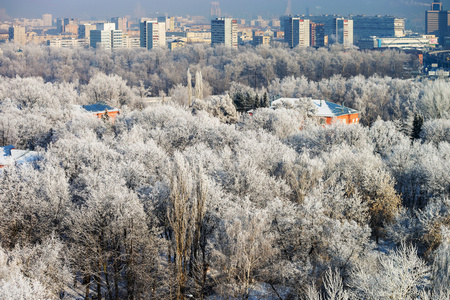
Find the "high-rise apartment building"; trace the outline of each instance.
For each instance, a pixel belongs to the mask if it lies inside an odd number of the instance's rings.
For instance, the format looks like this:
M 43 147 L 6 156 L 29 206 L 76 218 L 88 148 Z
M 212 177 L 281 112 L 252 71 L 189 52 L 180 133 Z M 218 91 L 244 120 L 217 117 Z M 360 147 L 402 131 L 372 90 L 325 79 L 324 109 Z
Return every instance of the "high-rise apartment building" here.
M 57 20 L 57 32 L 60 33 L 65 33 L 65 26 L 68 25 L 75 25 L 77 24 L 77 20 L 68 18 L 60 18 L 58 19 Z
M 334 41 L 335 43 L 344 45 L 345 47 L 349 47 L 353 45 L 353 20 L 351 20 L 343 18 L 336 18 L 333 30 L 333 35 Z
M 290 17 L 281 19 L 284 21 L 284 30 L 285 34 L 284 37 L 284 41 L 288 44 L 290 48 L 301 47 L 306 47 L 310 46 L 310 20 L 299 18 L 301 17 Z
M 42 17 L 43 22 L 43 26 L 47 27 L 51 27 L 52 25 L 52 14 L 43 14 Z
M 155 47 L 166 47 L 166 31 L 165 27 L 166 23 L 162 22 L 160 23 L 156 21 L 146 20 L 142 19 L 140 23 L 140 46 L 145 48 L 149 50 Z
M 222 44 L 229 47 L 237 48 L 238 46 L 237 24 L 237 20 L 230 18 L 217 18 L 211 21 L 211 45 Z
M 114 23 L 115 25 L 116 30 L 120 30 L 124 32 L 126 32 L 128 30 L 127 23 L 127 18 L 121 17 L 113 17 L 115 18 L 111 18 L 111 23 Z
M 14 25 L 14 26 L 9 27 L 9 41 L 17 44 L 24 45 L 26 44 L 26 40 L 25 27 L 19 26 Z
M 210 3 L 210 19 L 214 19 L 222 17 L 221 16 L 221 11 L 219 2 L 215 1 Z
M 310 46 L 315 47 L 322 47 L 326 46 L 325 43 L 325 25 L 320 23 L 318 23 L 310 22 Z
M 165 23 L 166 25 L 166 31 L 173 31 L 175 28 L 175 21 L 174 17 L 171 17 L 161 16 L 157 18 L 157 22 L 160 23 Z

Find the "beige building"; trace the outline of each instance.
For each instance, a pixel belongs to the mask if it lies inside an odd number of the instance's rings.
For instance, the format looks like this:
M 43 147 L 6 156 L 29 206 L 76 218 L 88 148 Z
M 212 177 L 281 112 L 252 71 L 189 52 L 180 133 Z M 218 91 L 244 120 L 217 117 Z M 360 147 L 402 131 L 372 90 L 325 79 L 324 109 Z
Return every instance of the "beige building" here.
M 180 48 L 185 46 L 186 44 L 186 42 L 181 39 L 176 39 L 174 40 L 168 40 L 167 43 L 168 47 L 171 51 L 177 48 Z
M 124 48 L 139 48 L 140 46 L 140 40 L 139 36 L 133 36 L 129 34 L 124 34 L 122 43 Z
M 65 33 L 69 34 L 78 35 L 78 32 L 79 26 L 75 24 L 69 24 L 65 26 Z
M 15 25 L 9 28 L 9 41 L 12 42 L 22 45 L 25 45 L 26 43 L 27 38 L 25 32 L 25 27 L 17 26 Z
M 79 39 L 71 39 L 73 38 L 63 39 L 58 38 L 56 39 L 52 39 L 47 41 L 47 45 L 51 47 L 60 48 L 75 48 L 86 45 L 85 40 Z

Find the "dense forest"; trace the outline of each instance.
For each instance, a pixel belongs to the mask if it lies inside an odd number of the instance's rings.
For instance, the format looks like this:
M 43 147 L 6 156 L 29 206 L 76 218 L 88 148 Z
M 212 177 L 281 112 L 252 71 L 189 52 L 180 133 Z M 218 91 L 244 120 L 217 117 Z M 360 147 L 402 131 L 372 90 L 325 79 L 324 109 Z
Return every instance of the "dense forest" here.
M 0 48 L 0 146 L 10 145 L 39 152 L 39 160 L 28 164 L 6 166 L 0 169 L 0 299 L 345 299 L 450 299 L 450 82 L 446 80 L 427 81 L 402 78 L 404 67 L 414 65 L 414 57 L 396 51 L 372 52 L 338 49 L 288 49 L 282 46 L 234 49 L 196 45 L 174 50 L 122 50 L 114 53 L 85 49 L 62 49 L 4 44 Z M 280 97 L 326 99 L 361 111 L 361 124 L 319 126 L 305 100 L 302 105 L 267 108 L 270 101 Z M 74 105 L 100 102 L 122 109 L 115 121 L 98 118 L 74 109 Z M 237 112 L 237 99 L 244 96 L 254 108 L 253 115 Z M 170 101 L 148 105 L 147 96 L 171 96 Z

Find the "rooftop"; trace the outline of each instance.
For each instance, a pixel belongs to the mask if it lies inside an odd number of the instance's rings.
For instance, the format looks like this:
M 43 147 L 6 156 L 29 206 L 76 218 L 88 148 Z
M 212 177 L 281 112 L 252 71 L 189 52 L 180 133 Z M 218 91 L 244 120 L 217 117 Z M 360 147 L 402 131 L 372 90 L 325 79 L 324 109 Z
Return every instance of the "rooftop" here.
M 109 112 L 115 111 L 119 111 L 119 109 L 114 108 L 107 105 L 103 103 L 99 102 L 98 103 L 86 105 L 83 105 L 82 108 L 89 112 L 94 113 L 102 113 L 106 111 L 106 110 Z
M 315 116 L 322 117 L 337 117 L 339 116 L 358 113 L 358 111 L 338 104 L 324 100 L 313 99 L 309 99 L 312 103 L 316 111 Z M 272 106 L 281 103 L 286 103 L 295 106 L 296 101 L 297 102 L 301 100 L 298 98 L 280 98 L 272 102 Z
M 37 152 L 29 150 L 19 150 L 15 149 L 13 145 L 7 145 L 9 146 L 0 147 L 0 166 L 12 165 L 16 163 L 19 164 L 23 164 L 34 161 L 38 160 L 39 156 Z

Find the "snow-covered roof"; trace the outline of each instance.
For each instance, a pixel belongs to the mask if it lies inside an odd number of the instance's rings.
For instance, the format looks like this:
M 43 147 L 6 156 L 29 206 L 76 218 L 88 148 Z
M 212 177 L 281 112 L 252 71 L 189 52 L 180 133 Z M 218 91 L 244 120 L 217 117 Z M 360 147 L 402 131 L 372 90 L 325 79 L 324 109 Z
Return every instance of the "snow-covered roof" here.
M 0 159 L 1 157 L 2 156 L 10 156 L 11 154 L 11 150 L 15 148 L 13 145 L 9 145 L 1 147 L 0 148 Z
M 335 103 L 324 100 L 313 99 L 309 99 L 313 105 L 316 110 L 315 116 L 322 117 L 335 117 L 343 115 L 352 114 L 358 113 L 358 111 Z M 278 104 L 286 103 L 296 107 L 296 102 L 301 100 L 297 98 L 280 98 L 272 102 L 272 106 L 276 106 Z M 308 99 L 304 98 L 302 99 Z
M 0 166 L 11 165 L 16 163 L 19 164 L 24 164 L 26 163 L 35 161 L 39 159 L 39 156 L 37 152 L 29 150 L 20 150 L 14 149 L 14 146 L 9 145 L 11 146 L 8 146 L 0 147 L 0 153 L 4 155 L 0 155 Z

